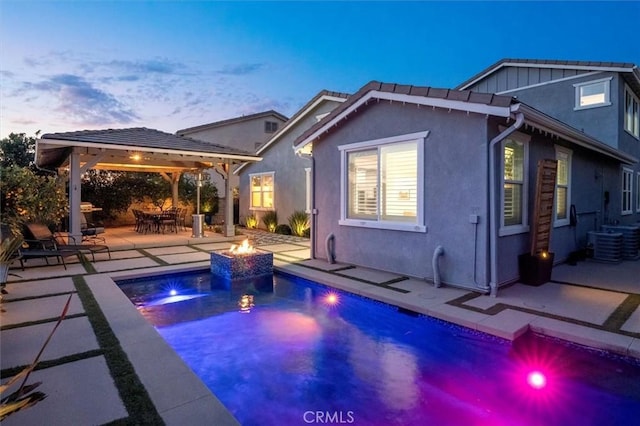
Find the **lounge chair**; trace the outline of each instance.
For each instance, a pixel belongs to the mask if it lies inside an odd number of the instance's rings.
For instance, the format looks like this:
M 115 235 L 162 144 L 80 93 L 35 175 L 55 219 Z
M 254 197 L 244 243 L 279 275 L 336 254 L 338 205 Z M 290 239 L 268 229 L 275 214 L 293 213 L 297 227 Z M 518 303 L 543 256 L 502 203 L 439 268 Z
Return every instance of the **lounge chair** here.
M 105 245 L 93 244 L 68 244 L 61 235 L 52 233 L 46 225 L 35 223 L 29 223 L 25 225 L 25 241 L 29 244 L 30 249 L 41 250 L 56 250 L 63 255 L 68 255 L 73 252 L 86 253 L 90 253 L 94 262 L 95 260 L 95 253 L 107 252 L 110 259 L 111 257 L 109 247 Z M 71 235 L 67 236 L 71 241 L 75 241 Z

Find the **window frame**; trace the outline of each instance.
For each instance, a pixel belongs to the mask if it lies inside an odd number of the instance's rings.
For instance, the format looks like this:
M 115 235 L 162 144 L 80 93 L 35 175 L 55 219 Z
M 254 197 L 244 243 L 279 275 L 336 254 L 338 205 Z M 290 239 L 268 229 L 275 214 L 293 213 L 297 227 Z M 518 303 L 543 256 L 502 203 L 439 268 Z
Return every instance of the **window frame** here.
M 570 223 L 571 190 L 572 153 L 573 151 L 567 148 L 555 145 L 556 157 L 556 161 L 560 161 L 559 157 L 566 154 L 567 170 L 567 183 L 564 185 L 559 184 L 558 179 L 558 174 L 556 177 L 554 196 L 554 227 L 568 226 Z M 563 187 L 566 188 L 566 218 L 558 219 L 557 214 L 558 199 L 557 196 L 559 187 Z
M 276 201 L 275 180 L 275 171 L 265 172 L 255 173 L 249 174 L 249 205 L 250 210 L 257 211 L 271 211 L 275 210 Z M 267 176 L 271 176 L 272 180 L 273 188 L 272 193 L 272 207 L 254 206 L 253 202 L 253 198 L 254 192 L 252 188 L 252 184 L 253 178 L 258 176 L 261 177 Z M 262 190 L 260 191 L 261 197 L 261 204 L 264 204 L 264 191 Z M 262 179 L 261 180 L 261 189 L 262 187 Z
M 623 102 L 623 115 L 624 113 L 623 126 L 624 130 L 636 139 L 640 139 L 640 100 L 627 84 L 625 84 L 625 88 Z M 631 96 L 631 113 L 629 114 L 627 107 L 627 96 Z
M 500 175 L 500 226 L 498 232 L 498 236 L 505 236 L 519 234 L 529 232 L 528 217 L 529 172 L 529 148 L 531 136 L 523 134 L 518 132 L 514 132 L 502 141 L 500 145 L 500 165 L 499 169 Z M 504 154 L 506 143 L 510 140 L 522 143 L 524 147 L 523 169 L 522 192 L 522 223 L 513 225 L 505 225 L 504 204 L 505 197 L 504 188 L 505 184 L 504 171 Z
M 273 133 L 277 132 L 279 127 L 278 123 L 279 122 L 266 120 L 264 123 L 264 129 L 265 133 Z
M 424 145 L 430 131 L 419 132 L 354 143 L 338 146 L 341 158 L 340 177 L 340 214 L 339 225 L 390 230 L 427 233 L 427 229 L 425 225 L 424 184 Z M 349 186 L 348 181 L 349 177 L 348 170 L 348 154 L 360 151 L 376 149 L 378 158 L 380 158 L 380 147 L 411 142 L 415 142 L 417 154 L 416 199 L 416 219 L 413 223 L 382 220 L 379 210 L 379 200 L 377 207 L 377 220 L 354 218 L 348 217 L 349 202 L 348 197 Z M 378 174 L 378 183 L 380 178 Z
M 636 212 L 640 213 L 640 172 L 637 172 L 636 181 Z
M 633 213 L 633 177 L 634 173 L 632 169 L 623 166 L 621 176 L 621 215 L 628 215 Z M 628 205 L 626 210 L 625 205 L 628 198 Z M 629 187 L 627 189 L 626 185 L 627 181 L 629 183 Z
M 575 94 L 574 110 L 582 110 L 586 109 L 602 107 L 611 105 L 611 83 L 612 77 L 608 77 L 604 78 L 578 83 L 573 84 L 574 88 Z M 604 101 L 600 103 L 582 106 L 580 104 L 581 94 L 581 90 L 583 87 L 597 84 L 604 83 Z

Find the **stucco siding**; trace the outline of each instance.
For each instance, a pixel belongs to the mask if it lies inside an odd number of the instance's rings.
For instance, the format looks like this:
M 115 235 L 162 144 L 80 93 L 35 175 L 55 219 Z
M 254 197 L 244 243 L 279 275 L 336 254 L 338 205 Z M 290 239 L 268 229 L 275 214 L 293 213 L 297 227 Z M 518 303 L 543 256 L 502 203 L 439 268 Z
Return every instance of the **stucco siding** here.
M 446 253 L 440 260 L 441 279 L 444 283 L 472 287 L 474 275 L 480 283 L 486 282 L 486 234 L 484 225 L 487 220 L 485 193 L 487 180 L 486 169 L 486 118 L 479 115 L 384 102 L 379 102 L 370 106 L 341 123 L 338 128 L 314 145 L 314 155 L 318 172 L 316 184 L 318 209 L 316 250 L 319 258 L 327 258 L 323 240 L 332 232 L 335 237 L 335 253 L 338 261 L 353 264 L 372 267 L 422 278 L 433 278 L 431 261 L 435 248 L 441 244 Z M 340 153 L 337 146 L 418 132 L 429 131 L 424 148 L 424 205 L 426 233 L 386 230 L 339 225 L 340 216 Z M 481 218 L 476 233 L 475 225 L 470 222 L 470 214 L 476 214 Z
M 264 229 L 264 225 L 261 221 L 264 211 L 250 209 L 250 174 L 274 171 L 275 187 L 274 208 L 278 215 L 279 223 L 288 225 L 288 219 L 294 211 L 306 211 L 306 173 L 305 168 L 311 168 L 311 160 L 296 155 L 293 149 L 293 141 L 307 129 L 317 122 L 316 116 L 329 112 L 340 103 L 331 101 L 325 101 L 309 112 L 297 122 L 262 153 L 262 161 L 249 164 L 243 168 L 240 174 L 240 222 L 244 224 L 243 218 L 252 213 L 258 218 L 260 227 Z

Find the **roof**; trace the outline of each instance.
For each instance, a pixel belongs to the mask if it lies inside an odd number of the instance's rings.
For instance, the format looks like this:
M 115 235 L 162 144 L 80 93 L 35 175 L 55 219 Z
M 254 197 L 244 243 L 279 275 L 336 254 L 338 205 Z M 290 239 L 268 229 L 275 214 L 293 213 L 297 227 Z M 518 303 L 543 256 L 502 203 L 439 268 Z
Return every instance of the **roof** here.
M 188 133 L 198 132 L 232 124 L 272 116 L 284 122 L 285 122 L 289 119 L 282 114 L 274 110 L 269 110 L 263 112 L 247 115 L 210 123 L 188 128 L 183 129 L 176 131 L 177 135 L 183 136 Z
M 437 107 L 444 107 L 472 112 L 479 112 L 507 117 L 510 115 L 509 107 L 515 102 L 512 97 L 487 93 L 428 87 L 396 84 L 371 81 L 365 85 L 343 103 L 336 108 L 326 117 L 307 130 L 294 141 L 294 146 L 299 149 L 311 142 L 324 132 L 324 128 L 329 129 L 360 106 L 365 105 L 371 98 L 402 102 L 407 101 L 415 103 Z
M 386 100 L 473 112 L 507 118 L 512 118 L 518 113 L 524 114 L 525 124 L 544 132 L 552 134 L 580 146 L 607 156 L 623 163 L 632 164 L 638 161 L 635 157 L 618 150 L 586 134 L 511 97 L 486 93 L 478 93 L 464 90 L 460 91 L 449 89 L 439 89 L 383 83 L 373 81 L 364 86 L 355 94 L 335 109 L 324 119 L 310 128 L 294 141 L 295 149 L 299 150 L 308 144 L 312 143 L 342 120 L 358 110 L 372 100 Z
M 633 76 L 632 83 L 639 92 L 640 90 L 640 71 L 636 65 L 632 63 L 614 62 L 584 61 L 557 60 L 520 59 L 504 58 L 478 73 L 456 87 L 455 90 L 466 90 L 472 85 L 480 80 L 504 67 L 514 66 L 521 67 L 553 68 L 570 69 L 576 69 L 588 71 L 611 71 L 616 72 L 629 73 Z
M 317 94 L 301 108 L 265 143 L 259 148 L 256 154 L 260 155 L 269 149 L 274 144 L 278 141 L 300 120 L 306 116 L 322 102 L 326 100 L 330 100 L 338 102 L 343 102 L 350 96 L 347 93 L 337 92 L 326 90 L 322 90 Z M 234 171 L 234 174 L 239 174 L 242 169 L 249 163 L 243 164 Z
M 69 132 L 44 134 L 36 143 L 36 162 L 39 167 L 56 168 L 65 165 L 72 149 L 77 149 L 81 156 L 81 162 L 94 163 L 95 168 L 115 170 L 146 171 L 174 171 L 188 169 L 209 168 L 211 164 L 223 161 L 239 162 L 244 161 L 259 161 L 259 157 L 251 153 L 235 148 L 209 143 L 148 128 L 128 128 L 124 129 L 88 130 Z M 144 164 L 137 165 L 140 170 L 133 170 L 136 166 L 131 159 L 134 153 L 141 154 Z M 117 164 L 119 169 L 108 166 Z

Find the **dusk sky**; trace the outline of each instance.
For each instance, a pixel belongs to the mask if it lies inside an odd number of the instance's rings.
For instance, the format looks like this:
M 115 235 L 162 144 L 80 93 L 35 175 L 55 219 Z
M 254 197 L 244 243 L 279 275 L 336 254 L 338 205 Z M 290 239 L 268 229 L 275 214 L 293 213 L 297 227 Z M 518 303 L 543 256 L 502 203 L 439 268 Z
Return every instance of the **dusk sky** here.
M 33 134 L 92 129 L 146 127 L 174 133 L 175 130 L 271 109 L 290 117 L 322 89 L 352 93 L 371 80 L 427 86 L 451 88 L 503 58 L 630 62 L 640 66 L 640 2 L 366 2 L 346 1 L 340 2 L 88 1 L 60 1 L 0 0 L 0 138 L 11 132 Z

